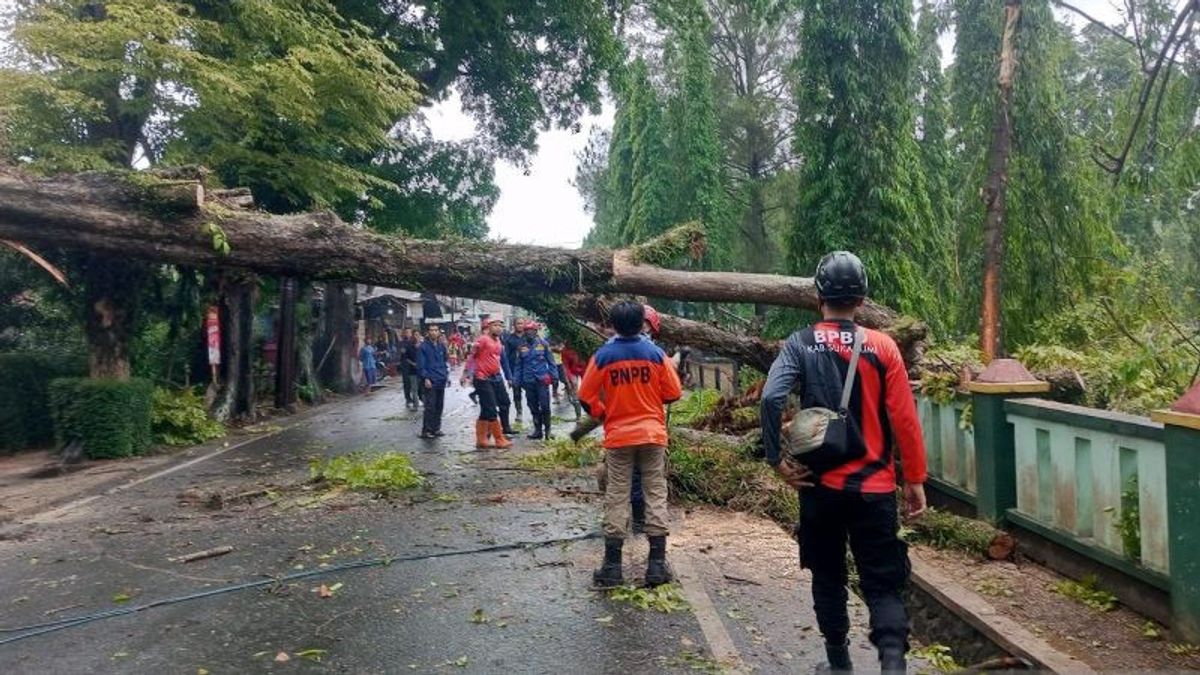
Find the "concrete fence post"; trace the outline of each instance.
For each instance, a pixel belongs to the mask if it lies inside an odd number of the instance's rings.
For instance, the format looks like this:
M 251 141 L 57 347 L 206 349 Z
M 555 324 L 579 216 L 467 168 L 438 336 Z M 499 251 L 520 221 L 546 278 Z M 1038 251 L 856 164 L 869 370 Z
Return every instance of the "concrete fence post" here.
M 1049 391 L 1049 384 L 1038 380 L 1016 359 L 996 359 L 968 386 L 972 400 L 977 475 L 976 505 L 978 516 L 994 524 L 1002 523 L 1008 509 L 1016 506 L 1016 460 L 1013 430 L 1006 417 L 1004 401 L 1010 398 L 1035 396 Z
M 1168 410 L 1155 411 L 1151 418 L 1164 424 L 1164 442 L 1165 446 L 1168 550 L 1171 606 L 1173 629 L 1189 642 L 1200 642 L 1200 384 L 1197 384 Z

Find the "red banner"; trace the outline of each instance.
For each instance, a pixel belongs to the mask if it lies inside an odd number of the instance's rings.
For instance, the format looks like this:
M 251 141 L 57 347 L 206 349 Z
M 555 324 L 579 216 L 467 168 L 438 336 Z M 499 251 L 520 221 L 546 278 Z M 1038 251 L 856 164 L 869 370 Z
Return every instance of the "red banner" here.
M 221 360 L 220 349 L 220 337 L 219 314 L 218 308 L 214 305 L 208 309 L 205 322 L 207 339 L 208 357 L 209 364 L 214 366 L 220 364 Z

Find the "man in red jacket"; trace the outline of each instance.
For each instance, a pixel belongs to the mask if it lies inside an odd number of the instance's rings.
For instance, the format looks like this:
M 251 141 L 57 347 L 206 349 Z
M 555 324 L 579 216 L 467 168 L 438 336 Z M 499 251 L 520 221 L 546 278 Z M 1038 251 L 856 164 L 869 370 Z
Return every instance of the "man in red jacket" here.
M 848 641 L 846 540 L 854 557 L 862 593 L 870 611 L 870 639 L 877 648 L 883 673 L 904 673 L 909 621 L 902 596 L 910 572 L 906 545 L 898 536 L 895 459 L 892 448 L 898 448 L 903 471 L 906 518 L 918 518 L 925 510 L 926 457 L 924 443 L 906 370 L 896 343 L 884 333 L 859 327 L 853 320 L 868 291 L 867 276 L 861 260 L 850 252 L 836 251 L 821 259 L 815 277 L 823 320 L 790 336 L 770 370 L 761 400 L 762 440 L 767 460 L 789 484 L 800 489 L 800 522 L 797 529 L 802 567 L 812 571 L 812 593 L 819 627 L 825 639 L 829 671 L 852 671 Z M 847 412 L 846 460 L 826 467 L 818 474 L 781 456 L 781 419 L 789 394 L 798 394 L 802 408 L 840 409 L 845 382 L 851 382 Z M 850 364 L 856 364 L 854 378 L 848 378 Z
M 623 584 L 622 551 L 630 520 L 630 486 L 635 465 L 641 470 L 647 509 L 645 530 L 650 546 L 645 582 L 651 586 L 667 583 L 672 579 L 665 556 L 667 529 L 667 485 L 665 461 L 668 438 L 664 405 L 680 399 L 681 389 L 678 377 L 662 349 L 640 334 L 644 319 L 643 305 L 631 302 L 620 302 L 610 311 L 610 320 L 618 335 L 600 348 L 590 362 L 579 389 L 580 403 L 591 417 L 603 421 L 607 478 L 604 525 L 605 555 L 603 564 L 593 575 L 594 584 L 603 588 Z

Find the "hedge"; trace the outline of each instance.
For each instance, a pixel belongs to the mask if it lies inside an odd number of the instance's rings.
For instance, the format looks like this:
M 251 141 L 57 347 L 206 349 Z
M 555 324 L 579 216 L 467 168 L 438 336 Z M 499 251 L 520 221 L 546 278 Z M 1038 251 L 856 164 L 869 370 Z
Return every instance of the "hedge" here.
M 151 416 L 153 386 L 150 381 L 135 378 L 127 381 L 109 379 L 63 378 L 51 381 L 49 393 L 56 440 L 63 445 L 77 440 L 82 442 L 84 454 L 93 459 L 123 457 L 141 454 L 152 445 Z
M 55 355 L 39 352 L 0 353 L 0 452 L 20 450 L 49 444 L 54 438 L 48 391 L 51 380 L 64 377 L 84 376 L 87 371 L 86 359 L 76 355 Z

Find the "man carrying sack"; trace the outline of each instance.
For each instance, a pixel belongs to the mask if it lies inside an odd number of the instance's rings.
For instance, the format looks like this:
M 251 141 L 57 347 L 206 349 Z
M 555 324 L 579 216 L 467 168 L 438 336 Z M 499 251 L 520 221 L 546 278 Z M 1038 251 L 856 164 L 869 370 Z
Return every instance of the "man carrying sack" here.
M 868 293 L 867 275 L 860 258 L 842 250 L 824 256 L 814 276 L 823 320 L 790 336 L 768 373 L 761 400 L 762 440 L 766 458 L 788 484 L 799 489 L 800 522 L 797 528 L 801 565 L 811 571 L 814 606 L 829 661 L 825 668 L 836 673 L 852 671 L 848 642 L 846 543 L 847 539 L 860 577 L 860 588 L 870 612 L 870 639 L 877 649 L 884 673 L 904 673 L 909 623 L 902 594 L 910 573 L 906 544 L 899 539 L 894 448 L 898 448 L 903 469 L 906 518 L 915 519 L 925 512 L 926 455 L 914 400 L 899 348 L 888 335 L 858 326 L 853 319 Z M 781 427 L 782 413 L 792 392 L 800 398 L 800 409 L 786 429 Z

